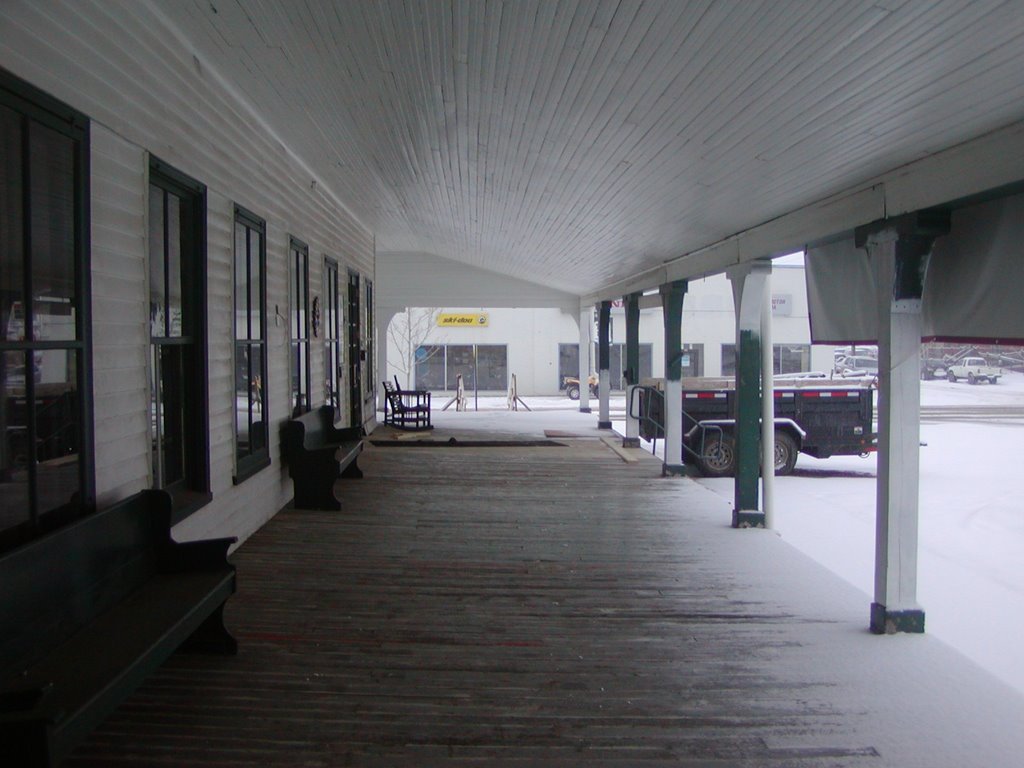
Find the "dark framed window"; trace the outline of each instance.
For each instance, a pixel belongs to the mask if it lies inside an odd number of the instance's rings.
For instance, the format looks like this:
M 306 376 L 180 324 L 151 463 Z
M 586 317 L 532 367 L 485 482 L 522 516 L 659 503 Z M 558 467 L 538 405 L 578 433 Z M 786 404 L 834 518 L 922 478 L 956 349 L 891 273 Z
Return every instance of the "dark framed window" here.
M 290 302 L 290 329 L 291 389 L 291 408 L 293 417 L 311 410 L 310 362 L 310 303 L 309 280 L 309 252 L 306 244 L 292 237 L 289 244 Z
M 810 370 L 810 345 L 802 344 L 795 345 L 775 344 L 773 348 L 774 374 L 798 373 Z
M 476 371 L 477 383 L 480 390 L 493 390 L 506 391 L 509 385 L 508 380 L 507 349 L 506 345 L 478 345 L 476 351 Z
M 92 434 L 89 255 L 89 122 L 84 116 L 17 79 L 0 72 L 0 325 L 0 549 L 8 549 L 84 514 L 94 508 Z
M 475 350 L 474 345 L 445 345 L 445 352 L 446 390 L 452 390 L 456 388 L 457 377 L 461 374 L 464 388 L 469 391 L 477 388 Z
M 236 470 L 234 481 L 238 483 L 270 464 L 267 417 L 267 394 L 266 245 L 266 225 L 264 220 L 236 205 L 234 215 L 234 322 Z
M 415 389 L 438 391 L 447 389 L 445 377 L 446 366 L 445 347 L 441 345 L 420 345 L 415 352 Z
M 776 344 L 773 347 L 773 366 L 775 375 L 804 372 L 810 370 L 810 345 L 798 345 Z M 736 370 L 736 351 L 735 344 L 722 344 L 722 376 L 735 376 Z
M 150 165 L 148 240 L 149 269 L 152 460 L 154 487 L 168 489 L 174 500 L 174 520 L 179 521 L 210 499 L 208 443 L 207 329 L 206 294 L 206 186 L 152 157 Z
M 342 332 L 343 327 L 339 272 L 338 263 L 332 259 L 324 258 L 324 294 L 325 298 L 323 310 L 324 363 L 325 380 L 324 395 L 325 403 L 334 407 L 334 418 L 339 424 L 342 420 L 342 401 L 344 369 L 344 346 Z
M 680 360 L 683 377 L 700 377 L 704 376 L 703 344 L 682 344 L 682 355 Z
M 559 388 L 564 390 L 566 377 L 579 378 L 579 344 L 559 344 Z M 615 391 L 624 390 L 623 370 L 624 366 L 625 352 L 623 343 L 611 343 L 609 350 L 609 377 L 611 390 Z M 649 378 L 653 376 L 653 345 L 649 343 L 641 343 L 639 347 L 640 379 Z M 598 361 L 598 346 L 595 342 L 592 360 Z
M 462 376 L 463 386 L 466 390 L 505 391 L 508 385 L 507 345 L 420 345 L 415 351 L 415 374 L 416 388 L 438 391 L 454 391 L 457 387 L 458 375 Z

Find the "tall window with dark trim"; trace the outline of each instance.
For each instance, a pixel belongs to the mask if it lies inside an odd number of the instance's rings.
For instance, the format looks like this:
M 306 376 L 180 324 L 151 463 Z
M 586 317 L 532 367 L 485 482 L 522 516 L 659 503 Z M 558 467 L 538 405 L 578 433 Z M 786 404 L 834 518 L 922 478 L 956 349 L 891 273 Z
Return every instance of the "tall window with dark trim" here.
M 0 72 L 0 330 L 0 549 L 7 549 L 81 515 L 94 505 L 90 390 L 88 200 L 88 123 L 85 117 L 19 81 Z
M 175 520 L 179 520 L 209 499 L 209 485 L 206 329 L 206 187 L 154 158 L 150 166 L 149 207 L 150 336 L 152 459 L 154 487 L 170 490 L 175 502 Z
M 289 251 L 289 266 L 290 276 L 291 393 L 292 415 L 296 416 L 311 410 L 310 363 L 310 307 L 309 284 L 309 259 L 308 246 L 295 238 L 290 238 Z
M 332 259 L 324 258 L 324 294 L 325 298 L 323 312 L 324 345 L 325 403 L 333 407 L 335 421 L 340 423 L 342 416 L 341 406 L 342 398 L 343 365 L 342 312 L 338 263 Z
M 236 463 L 235 482 L 239 482 L 270 464 L 267 436 L 266 399 L 267 370 L 265 265 L 266 261 L 266 221 L 236 205 L 234 219 L 234 320 Z

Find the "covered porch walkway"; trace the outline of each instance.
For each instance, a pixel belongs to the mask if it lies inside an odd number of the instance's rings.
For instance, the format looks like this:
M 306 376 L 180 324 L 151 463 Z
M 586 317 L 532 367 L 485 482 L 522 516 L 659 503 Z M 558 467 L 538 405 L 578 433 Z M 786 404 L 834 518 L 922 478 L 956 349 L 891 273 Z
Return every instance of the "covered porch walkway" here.
M 410 448 L 370 446 L 361 461 L 366 478 L 339 484 L 342 513 L 283 511 L 235 552 L 240 592 L 227 603 L 227 622 L 241 644 L 237 658 L 176 655 L 86 741 L 68 764 L 76 766 L 565 766 L 1010 766 L 1024 750 L 1024 700 L 928 635 L 872 636 L 865 625 L 865 596 L 810 561 L 768 530 L 732 530 L 728 504 L 689 480 L 660 478 L 660 462 L 638 451 L 636 462 L 626 462 L 598 438 L 558 438 L 544 446 L 530 433 L 531 446 Z M 582 430 L 594 420 L 575 413 Z M 567 414 L 552 420 L 565 432 Z

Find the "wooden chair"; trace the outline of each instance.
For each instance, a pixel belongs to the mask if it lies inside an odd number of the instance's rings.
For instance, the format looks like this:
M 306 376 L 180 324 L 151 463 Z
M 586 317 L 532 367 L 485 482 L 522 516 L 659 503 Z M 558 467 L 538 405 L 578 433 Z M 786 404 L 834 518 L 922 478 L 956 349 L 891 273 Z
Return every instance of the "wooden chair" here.
M 412 431 L 428 430 L 433 428 L 431 421 L 431 392 L 424 390 L 404 390 L 386 380 L 383 384 L 386 395 L 384 424 L 398 429 Z

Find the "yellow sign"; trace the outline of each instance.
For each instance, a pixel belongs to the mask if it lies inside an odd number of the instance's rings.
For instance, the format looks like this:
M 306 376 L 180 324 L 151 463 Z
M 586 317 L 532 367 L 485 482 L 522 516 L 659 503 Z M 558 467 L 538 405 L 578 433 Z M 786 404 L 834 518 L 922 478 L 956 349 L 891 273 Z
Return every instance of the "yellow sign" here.
M 442 313 L 437 316 L 437 326 L 442 327 L 487 327 L 489 324 L 489 317 L 487 313 L 468 314 L 450 313 Z

